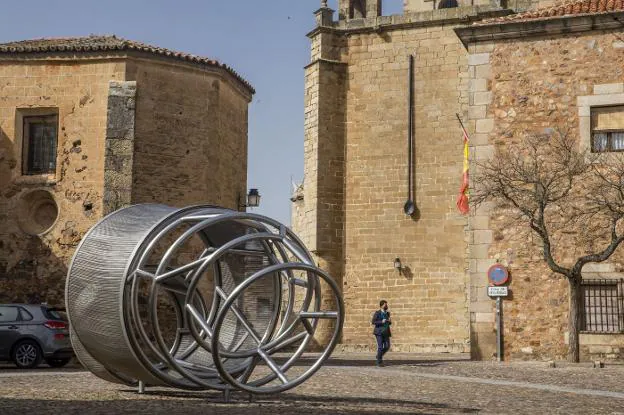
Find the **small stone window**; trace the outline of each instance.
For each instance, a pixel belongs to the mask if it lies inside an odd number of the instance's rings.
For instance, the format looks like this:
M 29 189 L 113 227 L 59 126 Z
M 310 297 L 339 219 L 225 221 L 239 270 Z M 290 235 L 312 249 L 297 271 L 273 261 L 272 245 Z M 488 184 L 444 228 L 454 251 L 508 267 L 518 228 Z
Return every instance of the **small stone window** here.
M 598 153 L 603 152 L 611 152 L 624 151 L 624 106 L 611 106 L 607 107 L 595 107 L 591 108 L 591 146 L 592 152 Z
M 56 170 L 56 162 L 58 135 L 58 117 L 55 113 L 50 115 L 32 116 L 23 116 L 23 148 L 22 173 L 25 175 L 54 174 Z

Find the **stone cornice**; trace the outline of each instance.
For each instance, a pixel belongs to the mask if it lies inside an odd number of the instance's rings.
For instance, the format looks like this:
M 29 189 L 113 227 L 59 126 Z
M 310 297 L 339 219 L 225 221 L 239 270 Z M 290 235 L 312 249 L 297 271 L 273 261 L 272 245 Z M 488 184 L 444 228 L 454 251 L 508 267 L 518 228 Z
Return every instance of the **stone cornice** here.
M 318 63 L 325 63 L 335 65 L 347 65 L 347 63 L 345 62 L 333 60 L 326 59 L 322 58 L 319 58 L 314 60 L 305 66 L 304 65 L 304 69 L 306 69 Z
M 107 59 L 124 58 L 129 56 L 144 57 L 149 59 L 170 61 L 182 65 L 209 70 L 215 69 L 221 71 L 227 72 L 234 81 L 240 84 L 242 88 L 247 89 L 249 95 L 255 94 L 255 90 L 250 83 L 230 67 L 215 60 L 179 52 L 175 52 L 162 48 L 153 47 L 135 42 L 125 41 L 118 45 L 103 47 L 98 46 L 68 47 L 20 47 L 0 44 L 0 61 L 62 60 Z
M 503 9 L 497 6 L 484 6 L 475 6 L 446 9 L 434 10 L 422 12 L 408 13 L 403 15 L 383 16 L 379 16 L 374 18 L 360 19 L 353 19 L 345 21 L 334 22 L 332 26 L 318 26 L 306 35 L 311 38 L 321 33 L 331 33 L 339 35 L 348 35 L 362 33 L 371 33 L 423 27 L 438 26 L 450 24 L 469 24 L 475 21 L 479 21 L 485 18 L 508 15 L 514 12 L 509 9 Z
M 532 20 L 501 22 L 464 27 L 459 27 L 454 29 L 465 47 L 472 43 L 497 40 L 549 35 L 556 35 L 597 30 L 624 29 L 624 12 L 613 12 L 589 15 L 562 16 Z
M 21 53 L 8 53 L 0 54 L 0 63 L 12 63 L 19 64 L 36 62 L 40 63 L 53 62 L 97 62 L 112 61 L 116 62 L 141 61 L 151 63 L 156 63 L 169 65 L 212 74 L 221 77 L 224 81 L 228 81 L 247 101 L 251 101 L 255 90 L 247 83 L 241 82 L 239 78 L 235 76 L 225 68 L 218 66 L 204 64 L 200 62 L 194 62 L 181 60 L 171 59 L 165 56 L 159 56 L 148 52 L 127 50 L 127 51 L 79 52 L 81 53 L 71 52 Z

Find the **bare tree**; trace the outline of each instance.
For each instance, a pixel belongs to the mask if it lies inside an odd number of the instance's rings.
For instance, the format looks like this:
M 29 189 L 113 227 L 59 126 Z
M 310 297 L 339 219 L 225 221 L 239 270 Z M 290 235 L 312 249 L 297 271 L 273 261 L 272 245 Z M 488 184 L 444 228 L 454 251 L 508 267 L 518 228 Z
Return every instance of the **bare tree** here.
M 580 358 L 579 344 L 580 312 L 582 306 L 581 273 L 584 264 L 606 261 L 624 240 L 624 233 L 620 223 L 624 215 L 624 158 L 612 153 L 599 156 L 579 149 L 578 142 L 563 132 L 558 131 L 548 136 L 526 136 L 516 143 L 497 147 L 496 157 L 477 165 L 471 202 L 477 206 L 484 202 L 492 202 L 517 214 L 516 219 L 528 225 L 541 241 L 543 250 L 543 259 L 552 271 L 564 276 L 569 283 L 569 343 L 568 360 L 578 362 Z

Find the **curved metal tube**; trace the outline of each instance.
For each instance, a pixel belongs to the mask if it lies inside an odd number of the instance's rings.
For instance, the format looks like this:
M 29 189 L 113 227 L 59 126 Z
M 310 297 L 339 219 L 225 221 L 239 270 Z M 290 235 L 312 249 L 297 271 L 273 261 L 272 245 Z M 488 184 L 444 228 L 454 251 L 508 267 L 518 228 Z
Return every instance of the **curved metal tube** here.
M 86 367 L 105 380 L 133 385 L 140 381 L 146 384 L 168 386 L 192 390 L 236 388 L 255 393 L 275 393 L 297 386 L 311 376 L 330 355 L 337 342 L 344 321 L 344 308 L 339 288 L 331 277 L 315 266 L 311 255 L 296 235 L 282 224 L 264 216 L 209 206 L 196 206 L 180 209 L 154 204 L 129 206 L 107 216 L 91 228 L 78 247 L 69 268 L 66 286 L 66 298 L 72 342 Z M 320 356 L 299 376 L 289 380 L 286 373 L 299 359 L 317 333 L 320 319 L 333 319 L 332 334 Z M 321 308 L 321 280 L 326 282 L 333 300 L 329 311 Z M 288 355 L 284 364 L 277 364 L 271 356 L 279 351 Z M 262 374 L 261 366 L 267 367 L 270 372 Z

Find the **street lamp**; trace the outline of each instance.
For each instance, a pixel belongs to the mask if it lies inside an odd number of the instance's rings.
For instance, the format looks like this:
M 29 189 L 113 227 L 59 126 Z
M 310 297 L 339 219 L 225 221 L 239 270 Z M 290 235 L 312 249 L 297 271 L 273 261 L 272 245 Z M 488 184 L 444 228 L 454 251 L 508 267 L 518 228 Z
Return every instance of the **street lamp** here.
M 239 197 L 239 208 L 254 207 L 258 207 L 260 203 L 261 196 L 258 191 L 258 189 L 253 188 L 251 189 L 250 189 L 247 195 L 247 199 L 246 203 L 241 203 L 240 196 Z

